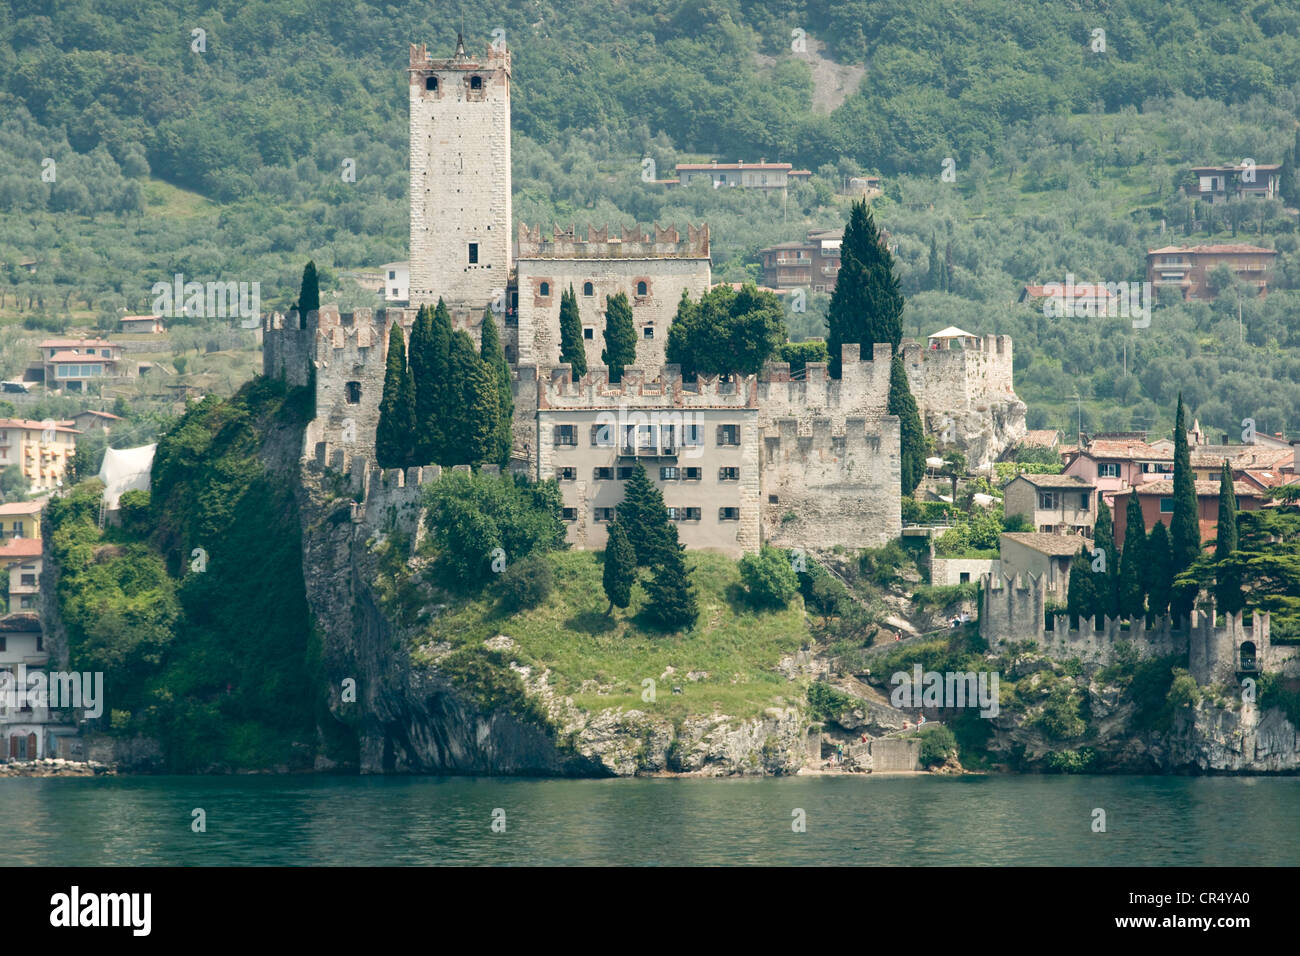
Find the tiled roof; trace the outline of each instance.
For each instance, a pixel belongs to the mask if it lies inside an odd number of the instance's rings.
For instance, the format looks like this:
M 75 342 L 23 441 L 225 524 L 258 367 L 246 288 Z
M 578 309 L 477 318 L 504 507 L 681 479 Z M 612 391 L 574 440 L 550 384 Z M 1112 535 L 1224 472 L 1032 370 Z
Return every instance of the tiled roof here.
M 1174 491 L 1174 482 L 1170 479 L 1163 479 L 1140 484 L 1137 488 L 1140 495 L 1172 495 Z M 1196 480 L 1195 485 L 1195 491 L 1198 496 L 1217 497 L 1219 493 L 1220 484 L 1219 480 Z M 1258 489 L 1243 481 L 1234 481 L 1234 491 L 1237 496 L 1260 497 Z M 1129 488 L 1116 494 L 1126 494 Z
M 1200 245 L 1192 247 L 1185 247 L 1169 246 L 1147 251 L 1149 255 L 1183 253 L 1195 255 L 1210 254 L 1263 254 L 1276 255 L 1276 250 L 1242 244 L 1223 244 L 1219 245 Z
M 1045 488 L 1066 488 L 1089 489 L 1095 486 L 1076 475 L 1056 474 L 1026 474 L 1017 475 L 1016 478 L 1023 479 L 1036 487 Z
M 101 347 L 113 347 L 113 343 L 105 340 L 95 339 L 55 339 L 42 341 L 37 348 L 43 349 L 52 348 Z
M 0 632 L 42 632 L 39 616 L 33 613 L 19 612 L 21 613 L 13 613 L 0 617 Z
M 1026 445 L 1046 447 L 1054 447 L 1060 442 L 1061 436 L 1059 431 L 1051 429 L 1042 429 L 1040 430 L 1028 430 L 1021 441 L 1021 445 Z
M 13 538 L 0 545 L 0 560 L 41 557 L 42 552 L 42 540 L 37 538 Z
M 43 430 L 50 426 L 45 422 L 17 419 L 0 419 L 0 429 L 17 428 L 32 430 Z M 53 428 L 57 431 L 79 434 L 79 430 L 75 429 L 70 421 L 55 422 Z
M 737 171 L 747 169 L 782 171 L 789 171 L 793 168 L 791 163 L 710 163 L 708 164 L 677 164 L 675 168 L 679 171 L 701 171 L 712 170 Z
M 1072 556 L 1082 548 L 1090 546 L 1091 542 L 1079 535 L 1067 535 L 1036 532 L 1007 532 L 1002 535 L 1002 539 L 1008 539 L 1032 549 L 1051 556 Z
M 0 504 L 0 516 L 23 515 L 38 513 L 43 509 L 44 501 L 19 501 L 17 502 L 9 502 Z
M 1128 441 L 1120 440 L 1093 440 L 1081 453 L 1096 459 L 1129 459 L 1136 458 L 1142 460 L 1172 460 L 1172 455 L 1153 448 L 1148 443 L 1135 440 Z

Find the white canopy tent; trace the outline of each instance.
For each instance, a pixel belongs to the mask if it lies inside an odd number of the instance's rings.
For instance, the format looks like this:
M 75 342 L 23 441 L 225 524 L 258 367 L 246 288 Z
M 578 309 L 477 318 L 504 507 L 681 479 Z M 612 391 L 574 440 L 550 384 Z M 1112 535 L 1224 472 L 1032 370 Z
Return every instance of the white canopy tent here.
M 104 504 L 110 512 L 118 509 L 120 496 L 128 490 L 150 490 L 151 471 L 156 443 L 129 449 L 106 448 L 98 478 L 105 483 Z

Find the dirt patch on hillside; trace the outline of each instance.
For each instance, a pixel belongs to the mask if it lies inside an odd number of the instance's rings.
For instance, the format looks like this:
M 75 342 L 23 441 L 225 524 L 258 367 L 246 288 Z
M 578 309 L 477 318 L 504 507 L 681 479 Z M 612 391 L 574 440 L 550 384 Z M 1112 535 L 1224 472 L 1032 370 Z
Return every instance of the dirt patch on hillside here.
M 857 91 L 866 74 L 865 67 L 853 65 L 841 65 L 824 55 L 825 44 L 808 35 L 806 52 L 792 54 L 798 58 L 807 62 L 811 67 L 814 81 L 813 110 L 819 113 L 828 114 L 844 103 L 846 99 Z M 762 67 L 770 67 L 776 62 L 775 57 L 755 53 L 756 62 Z

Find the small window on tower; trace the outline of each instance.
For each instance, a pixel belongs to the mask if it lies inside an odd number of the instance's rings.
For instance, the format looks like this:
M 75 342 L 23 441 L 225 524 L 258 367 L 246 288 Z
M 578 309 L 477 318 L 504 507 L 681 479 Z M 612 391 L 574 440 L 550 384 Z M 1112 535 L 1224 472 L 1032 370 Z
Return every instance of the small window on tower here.
M 470 80 L 470 90 L 481 90 L 482 86 L 482 78 L 479 76 L 472 76 Z
M 545 297 L 550 295 L 550 290 L 549 283 L 545 282 L 541 282 L 539 286 L 539 295 Z
M 648 287 L 646 281 L 641 281 L 637 283 L 636 290 L 636 294 L 639 296 L 646 296 L 648 293 Z
M 478 243 L 469 243 L 468 249 L 469 263 L 474 264 L 478 263 Z
M 345 384 L 346 394 L 346 400 L 347 404 L 359 404 L 361 397 L 361 383 L 357 381 L 350 381 Z
M 431 76 L 426 78 L 426 90 L 431 91 L 437 91 L 438 87 L 438 81 L 437 77 Z
M 592 282 L 585 282 L 583 285 L 583 295 L 586 297 L 590 297 L 594 295 L 594 287 Z

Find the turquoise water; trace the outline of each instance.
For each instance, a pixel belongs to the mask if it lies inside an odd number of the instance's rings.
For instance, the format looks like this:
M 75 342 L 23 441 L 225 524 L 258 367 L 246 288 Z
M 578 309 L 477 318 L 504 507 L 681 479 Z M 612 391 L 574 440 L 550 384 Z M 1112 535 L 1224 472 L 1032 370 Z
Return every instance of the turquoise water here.
M 1300 862 L 1300 777 L 1262 778 L 1003 776 L 996 777 L 866 776 L 789 778 L 564 780 L 483 778 L 354 778 L 257 776 L 0 779 L 0 865 L 544 865 L 842 864 L 855 865 L 1294 865 Z M 1092 832 L 1094 807 L 1105 810 L 1107 833 Z M 206 813 L 206 833 L 191 830 L 195 807 Z M 807 832 L 792 832 L 795 809 L 804 810 Z M 491 829 L 495 809 L 504 811 L 505 832 Z

